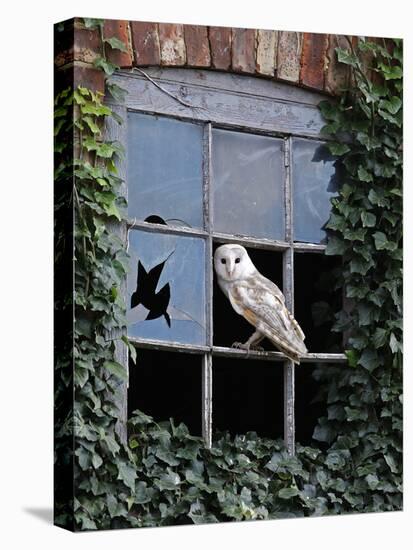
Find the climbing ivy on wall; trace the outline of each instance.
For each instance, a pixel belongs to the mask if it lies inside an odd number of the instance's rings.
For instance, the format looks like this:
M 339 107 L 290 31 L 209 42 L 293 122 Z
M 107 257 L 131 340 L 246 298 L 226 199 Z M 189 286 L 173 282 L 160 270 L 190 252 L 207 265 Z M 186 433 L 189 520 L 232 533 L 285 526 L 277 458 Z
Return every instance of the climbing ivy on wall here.
M 116 359 L 115 346 L 125 345 L 135 359 L 136 351 L 121 334 L 126 325 L 125 306 L 120 291 L 129 265 L 124 243 L 113 229 L 123 217 L 126 204 L 120 193 L 122 183 L 116 171 L 116 158 L 123 154 L 120 144 L 106 141 L 103 130 L 109 116 L 119 120 L 99 95 L 83 87 L 61 91 L 56 97 L 55 120 L 56 181 L 56 275 L 68 283 L 55 295 L 58 318 L 68 320 L 68 332 L 58 344 L 56 358 L 56 523 L 75 530 L 272 518 L 401 509 L 401 82 L 401 43 L 383 45 L 361 42 L 358 50 L 338 50 L 338 59 L 353 68 L 354 85 L 336 103 L 325 102 L 320 106 L 328 124 L 324 130 L 340 139 L 329 146 L 345 168 L 345 180 L 339 197 L 335 199 L 329 226 L 332 234 L 326 251 L 343 257 L 343 277 L 335 283 L 339 289 L 344 287 L 349 303 L 336 316 L 335 331 L 351 331 L 348 341 L 349 366 L 321 367 L 315 372 L 328 407 L 328 417 L 320 419 L 313 436 L 318 443 L 311 447 L 298 446 L 295 458 L 288 455 L 282 441 L 268 440 L 251 433 L 234 437 L 217 433 L 212 449 L 206 449 L 201 438 L 191 436 L 183 424 L 176 426 L 172 419 L 159 423 L 137 410 L 129 421 L 129 439 L 126 444 L 117 433 L 119 391 L 128 374 Z M 114 71 L 103 54 L 96 64 L 109 75 Z M 370 53 L 370 71 L 366 73 L 358 54 Z M 102 28 L 102 20 L 85 20 L 86 26 Z M 72 307 L 75 311 L 73 346 L 70 333 Z M 123 91 L 109 86 L 107 90 L 119 99 Z M 72 259 L 75 263 L 73 296 L 70 276 Z M 74 212 L 74 235 L 70 232 L 72 207 Z

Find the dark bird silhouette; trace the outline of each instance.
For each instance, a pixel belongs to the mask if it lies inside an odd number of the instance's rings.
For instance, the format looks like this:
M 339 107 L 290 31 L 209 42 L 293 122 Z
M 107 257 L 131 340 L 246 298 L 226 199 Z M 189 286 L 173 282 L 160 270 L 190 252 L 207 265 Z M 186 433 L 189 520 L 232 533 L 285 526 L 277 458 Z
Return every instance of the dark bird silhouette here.
M 138 265 L 137 286 L 131 297 L 131 309 L 141 304 L 150 311 L 145 320 L 149 320 L 158 318 L 164 316 L 169 327 L 171 327 L 171 321 L 169 313 L 167 311 L 170 300 L 170 287 L 169 283 L 165 284 L 157 293 L 156 288 L 161 274 L 165 264 L 174 251 L 164 260 L 164 261 L 147 272 L 142 263 L 138 260 Z

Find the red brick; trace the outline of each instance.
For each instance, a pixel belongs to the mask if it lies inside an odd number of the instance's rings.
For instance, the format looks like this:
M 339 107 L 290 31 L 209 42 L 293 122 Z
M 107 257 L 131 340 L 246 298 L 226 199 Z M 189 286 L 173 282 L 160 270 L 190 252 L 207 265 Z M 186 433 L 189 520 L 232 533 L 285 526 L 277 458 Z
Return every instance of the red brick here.
M 232 69 L 237 72 L 250 73 L 255 73 L 256 36 L 256 32 L 255 29 L 240 29 L 234 28 L 232 34 Z
M 283 31 L 279 33 L 277 57 L 277 79 L 292 82 L 299 82 L 301 52 L 302 50 L 302 33 Z
M 73 79 L 73 84 L 75 88 L 79 85 L 85 87 L 94 91 L 98 91 L 104 93 L 105 86 L 104 81 L 105 83 L 104 73 L 102 70 L 86 65 L 79 65 L 75 64 L 74 68 Z
M 328 42 L 328 37 L 326 34 L 308 33 L 304 33 L 303 38 L 303 45 L 301 63 L 300 82 L 305 86 L 320 90 L 324 89 L 324 74 L 325 58 Z
M 161 56 L 161 64 L 167 66 L 180 66 L 185 65 L 186 59 L 186 53 L 183 29 L 183 25 L 179 24 L 169 24 L 159 23 L 159 30 L 160 48 Z
M 76 19 L 74 30 L 74 46 L 73 61 L 80 61 L 88 63 L 93 63 L 96 58 L 102 55 L 102 45 L 99 30 L 97 29 L 87 29 Z
M 123 20 L 105 20 L 103 30 L 104 38 L 112 38 L 114 37 L 121 41 L 127 48 L 127 52 L 124 52 L 117 49 L 113 49 L 109 44 L 106 44 L 106 54 L 109 61 L 120 67 L 130 67 L 132 64 L 132 57 L 129 43 L 128 22 Z
M 338 47 L 345 49 L 349 47 L 347 39 L 342 35 L 329 34 L 328 37 L 328 46 L 326 54 L 325 90 L 329 93 L 337 95 L 344 89 L 348 87 L 349 83 L 350 72 L 349 67 L 342 63 L 338 63 L 337 54 L 335 50 Z
M 158 29 L 158 24 L 150 22 L 137 22 L 133 21 L 131 24 L 131 30 L 134 52 L 135 64 L 139 66 L 160 65 L 160 47 Z
M 186 51 L 187 65 L 194 67 L 209 67 L 211 63 L 208 35 L 208 30 L 206 26 L 184 25 L 184 32 Z
M 211 51 L 212 65 L 213 68 L 223 70 L 228 70 L 231 66 L 231 56 L 232 34 L 231 28 L 221 27 L 209 27 L 209 39 Z

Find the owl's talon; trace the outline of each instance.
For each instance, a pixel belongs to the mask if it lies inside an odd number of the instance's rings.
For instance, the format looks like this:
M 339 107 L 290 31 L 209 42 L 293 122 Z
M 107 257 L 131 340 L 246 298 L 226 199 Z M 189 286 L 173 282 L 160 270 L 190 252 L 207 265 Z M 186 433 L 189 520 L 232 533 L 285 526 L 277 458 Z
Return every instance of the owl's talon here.
M 236 349 L 249 350 L 249 346 L 240 342 L 234 342 L 231 347 Z

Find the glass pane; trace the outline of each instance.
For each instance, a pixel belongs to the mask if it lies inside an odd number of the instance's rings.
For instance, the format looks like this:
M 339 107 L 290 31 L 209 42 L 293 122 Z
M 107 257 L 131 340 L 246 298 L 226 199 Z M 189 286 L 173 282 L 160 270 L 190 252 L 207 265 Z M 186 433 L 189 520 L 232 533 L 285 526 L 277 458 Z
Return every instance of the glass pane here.
M 285 172 L 283 158 L 283 140 L 275 138 L 223 130 L 213 129 L 212 159 L 214 198 L 214 231 L 251 236 L 284 239 L 284 188 Z
M 129 233 L 129 243 L 130 267 L 127 284 L 127 316 L 129 336 L 143 338 L 194 344 L 206 344 L 205 301 L 205 243 L 202 239 L 190 237 L 150 233 L 132 229 Z
M 202 206 L 203 188 L 202 165 L 202 147 L 203 129 L 201 125 L 150 115 L 128 112 L 128 218 L 144 220 L 151 216 L 158 216 L 168 224 L 203 228 L 203 210 Z M 156 221 L 155 217 L 146 221 Z
M 301 139 L 293 139 L 293 201 L 294 241 L 316 243 L 325 242 L 326 234 L 322 228 L 329 219 L 331 207 L 330 198 L 337 194 L 338 184 L 334 158 L 324 144 L 320 142 Z

